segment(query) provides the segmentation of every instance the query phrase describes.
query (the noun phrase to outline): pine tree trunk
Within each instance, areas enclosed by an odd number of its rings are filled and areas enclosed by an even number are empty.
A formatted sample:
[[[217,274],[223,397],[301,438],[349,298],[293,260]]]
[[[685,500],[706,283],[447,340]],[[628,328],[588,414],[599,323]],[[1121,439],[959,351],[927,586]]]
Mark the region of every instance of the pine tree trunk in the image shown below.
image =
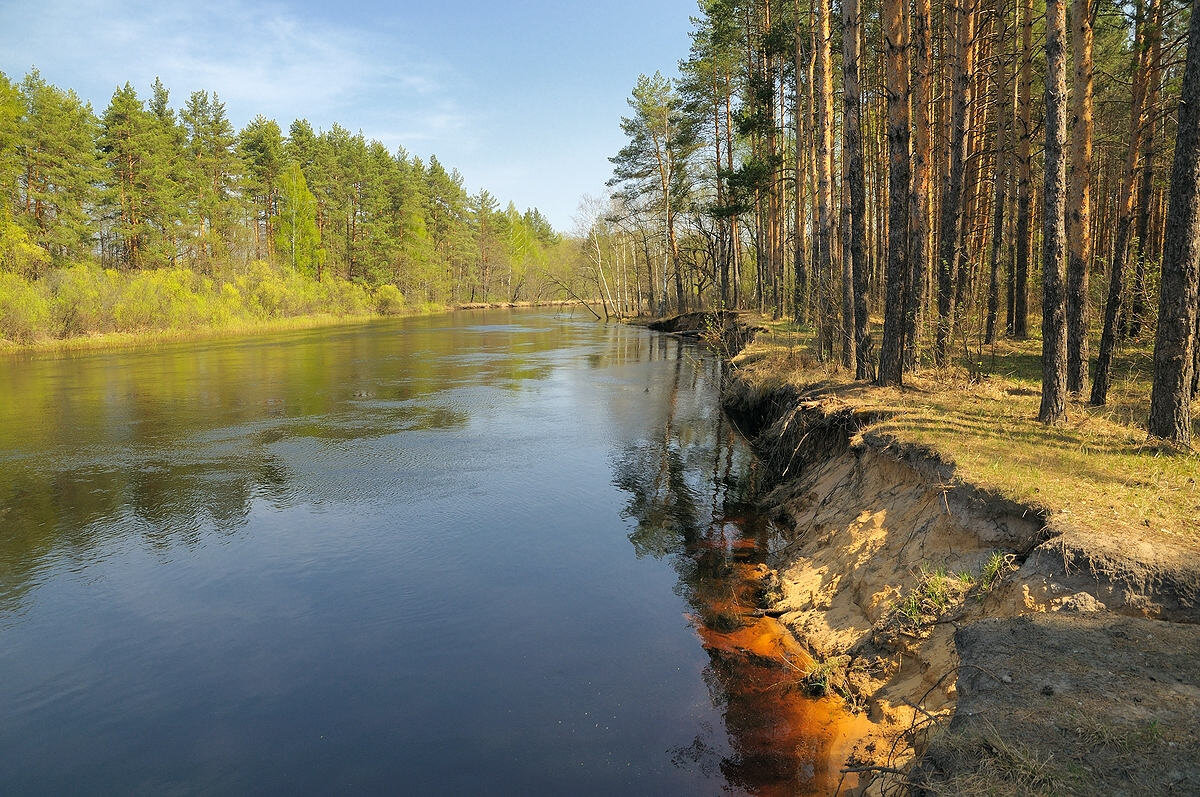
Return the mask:
[[[859,42],[861,22],[858,0],[842,0],[844,113],[843,122],[846,170],[846,190],[849,220],[843,226],[843,236],[848,241],[853,289],[853,329],[856,367],[855,378],[861,380],[869,378],[870,364],[867,297],[868,283],[864,244],[866,232],[865,223],[866,208],[864,158],[860,116],[861,95],[859,81]]]
[[[935,347],[935,357],[940,364],[945,362],[953,325],[952,310],[954,283],[958,268],[959,242],[962,231],[962,212],[964,197],[966,129],[970,87],[970,57],[973,35],[971,27],[974,15],[961,5],[962,0],[952,0],[954,27],[954,52],[951,62],[951,101],[949,170],[942,197],[940,237],[938,256],[938,320]]]
[[[801,29],[801,13],[800,0],[795,0],[795,28],[794,63],[796,87],[794,112],[795,140],[794,209],[794,222],[795,228],[794,251],[793,317],[797,326],[806,323],[807,283],[807,271],[805,264],[807,246],[805,226],[806,180],[807,151],[802,98],[802,91],[811,89],[811,85],[805,87],[801,85],[802,76],[809,76],[804,65]]]
[[[1001,4],[998,38],[998,45],[996,49],[998,94],[996,120],[997,128],[995,193],[990,260],[990,271],[985,329],[985,343],[994,343],[996,336],[996,326],[999,308],[1000,276],[1000,262],[1004,244],[1003,231],[1007,194],[1009,157],[1007,152],[1009,119],[1008,107],[1010,90],[1009,63],[1003,48],[1007,25],[1006,9]]]
[[[1018,164],[1019,168],[1016,235],[1017,243],[1013,330],[1013,336],[1020,341],[1028,338],[1028,292],[1029,269],[1033,248],[1033,233],[1030,223],[1033,211],[1031,151],[1032,124],[1031,117],[1032,54],[1032,0],[1021,0],[1022,57],[1019,82],[1019,94],[1017,107],[1019,116],[1018,133]]]
[[[1131,307],[1124,324],[1123,335],[1135,339],[1140,336],[1147,312],[1146,279],[1149,253],[1152,248],[1150,244],[1151,216],[1155,197],[1154,180],[1154,162],[1161,73],[1161,27],[1157,20],[1153,20],[1147,31],[1147,44],[1149,48],[1149,58],[1145,90],[1145,126],[1142,138],[1142,151],[1139,174],[1135,236],[1136,243],[1135,276],[1131,294]]]
[[[915,0],[911,48],[913,73],[915,78],[912,88],[912,122],[913,134],[912,171],[912,192],[910,200],[910,267],[907,304],[909,309],[905,316],[904,370],[913,370],[917,363],[921,321],[926,299],[925,287],[928,278],[930,226],[929,218],[930,174],[932,155],[931,125],[929,104],[932,93],[933,76],[930,53],[931,0]]]
[[[901,385],[903,370],[903,337],[905,324],[908,268],[908,207],[910,187],[910,144],[908,38],[906,11],[907,0],[884,0],[883,9],[885,31],[889,169],[888,236],[884,320],[878,380],[879,385]]]
[[[1048,424],[1060,422],[1066,418],[1067,354],[1064,278],[1066,254],[1065,201],[1066,165],[1065,161],[1066,125],[1065,0],[1048,0],[1046,16],[1046,45],[1047,67],[1045,97],[1046,111],[1045,122],[1044,213],[1043,242],[1042,397],[1038,420]]]
[[[1087,381],[1088,359],[1088,277],[1092,258],[1090,177],[1091,173],[1093,126],[1092,111],[1093,89],[1091,0],[1072,0],[1072,18],[1073,86],[1070,121],[1070,182],[1068,186],[1068,229],[1069,255],[1067,275],[1067,385],[1069,394],[1081,393]]]
[[[1161,9],[1161,0],[1151,0],[1144,19],[1139,2],[1135,40],[1136,51],[1130,120],[1130,138],[1126,156],[1124,177],[1117,202],[1118,215],[1115,235],[1108,293],[1098,356],[1094,371],[1090,403],[1097,406],[1105,405],[1111,382],[1111,370],[1123,316],[1126,273],[1130,247],[1141,140],[1146,123],[1145,92],[1151,48],[1147,46],[1147,34],[1155,25]]]
[[[1191,400],[1198,304],[1198,280],[1200,269],[1200,7],[1193,7],[1188,34],[1188,51],[1181,92],[1175,153],[1171,176],[1164,242],[1158,324],[1154,354],[1154,374],[1148,430],[1150,435],[1190,446],[1192,434]]]
[[[832,314],[833,261],[832,254],[832,168],[833,146],[832,115],[832,77],[830,19],[830,0],[817,0],[816,53],[816,107],[817,210],[818,230],[816,271],[818,275],[819,315],[822,321],[819,336],[820,357],[825,358],[831,354],[833,345]]]

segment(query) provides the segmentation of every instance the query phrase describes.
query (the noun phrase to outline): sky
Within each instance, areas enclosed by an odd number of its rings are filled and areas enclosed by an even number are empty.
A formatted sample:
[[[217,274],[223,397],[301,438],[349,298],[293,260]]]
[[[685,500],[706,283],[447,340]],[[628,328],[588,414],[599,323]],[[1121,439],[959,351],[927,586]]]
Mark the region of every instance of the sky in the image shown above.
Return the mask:
[[[161,77],[176,108],[196,89],[216,91],[237,128],[259,114],[278,120],[284,131],[299,116],[324,129],[335,123],[420,156],[436,155],[445,166],[460,169],[471,192],[485,187],[502,202],[539,208],[559,230],[570,230],[582,194],[601,194],[612,167],[607,159],[623,145],[618,119],[628,111],[626,100],[640,72],[672,74],[688,49],[689,17],[696,12],[696,0],[640,0],[457,2],[298,0],[291,2],[239,2],[231,0],[0,0],[0,70],[16,81],[35,65],[50,83],[76,90],[100,114],[116,88],[128,81],[145,97],[155,77]]]

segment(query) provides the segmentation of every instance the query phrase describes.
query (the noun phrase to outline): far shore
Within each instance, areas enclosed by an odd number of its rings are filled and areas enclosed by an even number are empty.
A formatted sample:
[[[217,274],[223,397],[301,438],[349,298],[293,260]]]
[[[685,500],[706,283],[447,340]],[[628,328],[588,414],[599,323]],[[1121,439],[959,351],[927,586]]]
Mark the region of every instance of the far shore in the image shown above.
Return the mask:
[[[531,309],[541,307],[565,307],[585,303],[573,300],[558,300],[505,302],[475,302],[405,308],[399,312],[386,314],[372,313],[348,315],[314,314],[238,322],[223,326],[204,326],[182,329],[172,328],[100,333],[57,338],[45,338],[27,343],[16,343],[0,339],[0,355],[45,354],[62,354],[98,350],[134,348],[149,348],[174,343],[239,337],[257,333],[271,333],[368,323],[381,320],[407,318],[467,310],[506,309]]]

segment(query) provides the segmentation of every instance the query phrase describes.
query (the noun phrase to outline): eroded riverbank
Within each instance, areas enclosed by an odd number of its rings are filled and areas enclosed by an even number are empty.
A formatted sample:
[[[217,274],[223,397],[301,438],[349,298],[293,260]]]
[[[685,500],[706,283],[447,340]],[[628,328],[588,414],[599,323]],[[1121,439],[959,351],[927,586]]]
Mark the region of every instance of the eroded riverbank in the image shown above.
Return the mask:
[[[722,405],[747,436],[767,473],[758,506],[786,528],[785,541],[768,563],[780,589],[767,609],[815,659],[807,672],[818,673],[852,706],[860,706],[866,723],[842,768],[864,773],[868,793],[919,790],[949,793],[1134,793],[1200,789],[1200,667],[1199,569],[1186,550],[1161,541],[1117,539],[1078,528],[1047,507],[1023,505],[961,480],[954,466],[930,448],[874,432],[882,411],[848,394],[846,387],[817,381],[801,388],[763,379],[752,349],[734,364],[723,388]]]

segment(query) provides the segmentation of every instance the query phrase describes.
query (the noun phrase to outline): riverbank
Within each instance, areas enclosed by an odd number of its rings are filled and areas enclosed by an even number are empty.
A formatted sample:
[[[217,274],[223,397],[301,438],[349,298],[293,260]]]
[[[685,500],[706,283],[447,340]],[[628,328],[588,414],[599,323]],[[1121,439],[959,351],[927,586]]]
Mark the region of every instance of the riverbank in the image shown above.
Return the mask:
[[[1116,407],[1094,413],[1075,406],[1069,426],[1048,430],[1035,422],[1037,390],[1023,376],[1026,353],[1020,346],[1001,353],[992,377],[949,371],[912,378],[904,391],[873,388],[810,359],[801,334],[769,328],[733,357],[722,404],[754,446],[772,489],[759,500],[786,531],[786,543],[770,564],[780,585],[768,608],[813,655],[806,681],[820,678],[870,721],[844,766],[874,776],[866,789],[882,793],[916,786],[935,793],[1123,793],[1200,790],[1200,511],[1197,457],[1148,445],[1133,424],[1120,419],[1137,386],[1117,391]]]
[[[189,341],[214,340],[251,335],[368,323],[385,319],[394,319],[478,309],[529,309],[543,307],[566,307],[580,304],[574,300],[552,300],[543,302],[516,302],[466,303],[449,305],[427,304],[417,307],[404,307],[388,313],[375,312],[345,315],[321,313],[268,319],[238,321],[219,326],[203,325],[186,329],[152,329],[124,332],[110,332],[77,335],[61,338],[43,338],[22,344],[0,338],[0,354],[67,353],[81,351],[152,347]]]

